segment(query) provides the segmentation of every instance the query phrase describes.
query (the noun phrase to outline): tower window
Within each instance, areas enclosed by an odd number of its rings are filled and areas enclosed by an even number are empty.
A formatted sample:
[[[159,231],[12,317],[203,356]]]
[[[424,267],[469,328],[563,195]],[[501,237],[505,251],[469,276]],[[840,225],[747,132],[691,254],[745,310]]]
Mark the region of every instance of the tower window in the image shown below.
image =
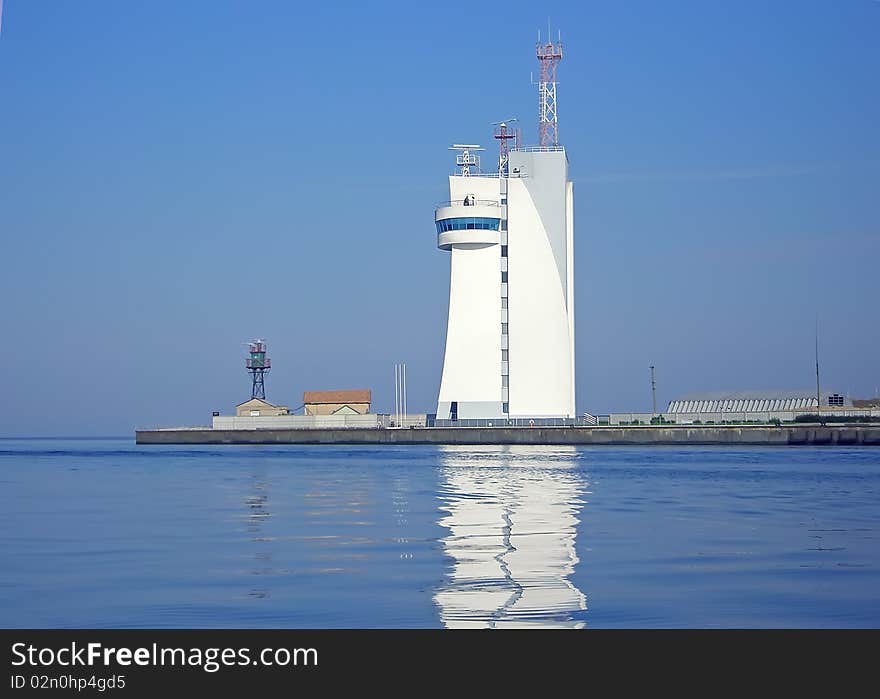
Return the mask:
[[[482,217],[455,217],[457,218],[444,219],[436,222],[436,228],[438,233],[448,232],[454,230],[498,230],[500,219],[496,218]]]
[[[501,248],[501,256],[504,257],[508,257],[508,246],[506,245],[502,245]]]
[[[506,414],[510,413],[509,412],[509,403],[505,401],[502,405],[502,412]]]
[[[501,274],[501,279],[502,283],[504,283],[508,282],[508,272],[506,271],[502,271]]]

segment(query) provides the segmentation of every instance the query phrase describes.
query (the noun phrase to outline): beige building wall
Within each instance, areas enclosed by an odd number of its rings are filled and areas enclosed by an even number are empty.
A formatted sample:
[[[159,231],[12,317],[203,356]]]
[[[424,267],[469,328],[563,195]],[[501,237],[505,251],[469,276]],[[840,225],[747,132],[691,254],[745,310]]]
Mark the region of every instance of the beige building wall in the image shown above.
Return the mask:
[[[289,407],[276,405],[270,403],[261,399],[253,398],[245,402],[236,406],[236,416],[240,417],[251,416],[276,416],[289,414]]]
[[[342,408],[349,407],[359,414],[367,414],[369,411],[370,403],[305,403],[305,415],[330,415],[334,414]]]

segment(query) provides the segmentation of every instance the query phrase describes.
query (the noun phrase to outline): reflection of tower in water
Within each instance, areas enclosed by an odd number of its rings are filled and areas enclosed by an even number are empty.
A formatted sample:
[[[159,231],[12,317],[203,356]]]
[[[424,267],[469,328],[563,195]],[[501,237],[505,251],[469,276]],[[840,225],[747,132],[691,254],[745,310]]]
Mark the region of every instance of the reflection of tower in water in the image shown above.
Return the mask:
[[[578,561],[575,547],[576,527],[587,484],[576,468],[575,449],[563,447],[544,448],[508,447],[466,449],[447,447],[441,451],[444,516],[439,523],[450,531],[443,541],[445,552],[454,560],[445,585],[435,595],[442,623],[448,627],[556,627],[583,628],[587,598],[569,579]]]
[[[260,468],[252,472],[250,482],[250,491],[245,500],[248,509],[246,530],[252,541],[260,547],[253,555],[255,563],[251,571],[253,575],[258,576],[270,574],[274,572],[271,567],[272,559],[271,551],[262,546],[268,540],[264,532],[264,521],[272,515],[268,509],[268,479],[264,470]],[[248,592],[249,597],[257,599],[266,598],[270,596],[269,590],[263,586],[257,586]]]

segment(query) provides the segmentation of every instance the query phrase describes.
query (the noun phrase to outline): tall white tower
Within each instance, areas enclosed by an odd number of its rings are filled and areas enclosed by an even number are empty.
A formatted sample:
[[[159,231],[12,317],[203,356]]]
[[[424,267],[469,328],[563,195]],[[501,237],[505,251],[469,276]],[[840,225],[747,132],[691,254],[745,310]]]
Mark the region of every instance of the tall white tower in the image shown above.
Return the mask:
[[[451,277],[446,346],[437,412],[438,420],[575,417],[575,383],[573,261],[573,199],[565,149],[554,142],[530,147],[515,146],[499,160],[499,171],[486,174],[479,172],[478,146],[456,144],[458,173],[449,177],[449,199],[434,211],[440,249],[451,251]],[[556,137],[555,66],[552,83],[541,81],[541,138]],[[538,45],[538,58],[543,62],[548,53],[553,60],[561,59],[561,44]],[[548,112],[546,93],[552,86],[553,110]],[[545,119],[552,119],[552,130],[545,129]]]

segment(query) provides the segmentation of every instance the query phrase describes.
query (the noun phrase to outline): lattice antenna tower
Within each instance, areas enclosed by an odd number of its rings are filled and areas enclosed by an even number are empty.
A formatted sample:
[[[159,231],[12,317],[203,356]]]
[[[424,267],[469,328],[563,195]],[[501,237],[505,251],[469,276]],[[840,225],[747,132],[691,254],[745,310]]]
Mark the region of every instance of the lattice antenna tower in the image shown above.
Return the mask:
[[[499,122],[493,123],[494,129],[494,138],[499,141],[499,159],[498,172],[501,177],[506,177],[508,174],[509,150],[508,141],[513,140],[515,148],[519,146],[519,129],[513,128],[509,125],[517,121],[516,117]]]
[[[252,398],[266,399],[264,377],[265,373],[271,369],[271,360],[266,356],[267,348],[266,341],[262,339],[258,339],[248,343],[249,351],[249,356],[246,360],[246,366],[247,370],[252,376]]]
[[[549,24],[547,42],[542,42],[539,30],[536,52],[540,67],[539,90],[539,146],[557,146],[559,141],[558,133],[556,68],[558,63],[563,58],[563,46],[561,40],[561,31],[558,35],[558,41],[554,43],[550,37]]]

